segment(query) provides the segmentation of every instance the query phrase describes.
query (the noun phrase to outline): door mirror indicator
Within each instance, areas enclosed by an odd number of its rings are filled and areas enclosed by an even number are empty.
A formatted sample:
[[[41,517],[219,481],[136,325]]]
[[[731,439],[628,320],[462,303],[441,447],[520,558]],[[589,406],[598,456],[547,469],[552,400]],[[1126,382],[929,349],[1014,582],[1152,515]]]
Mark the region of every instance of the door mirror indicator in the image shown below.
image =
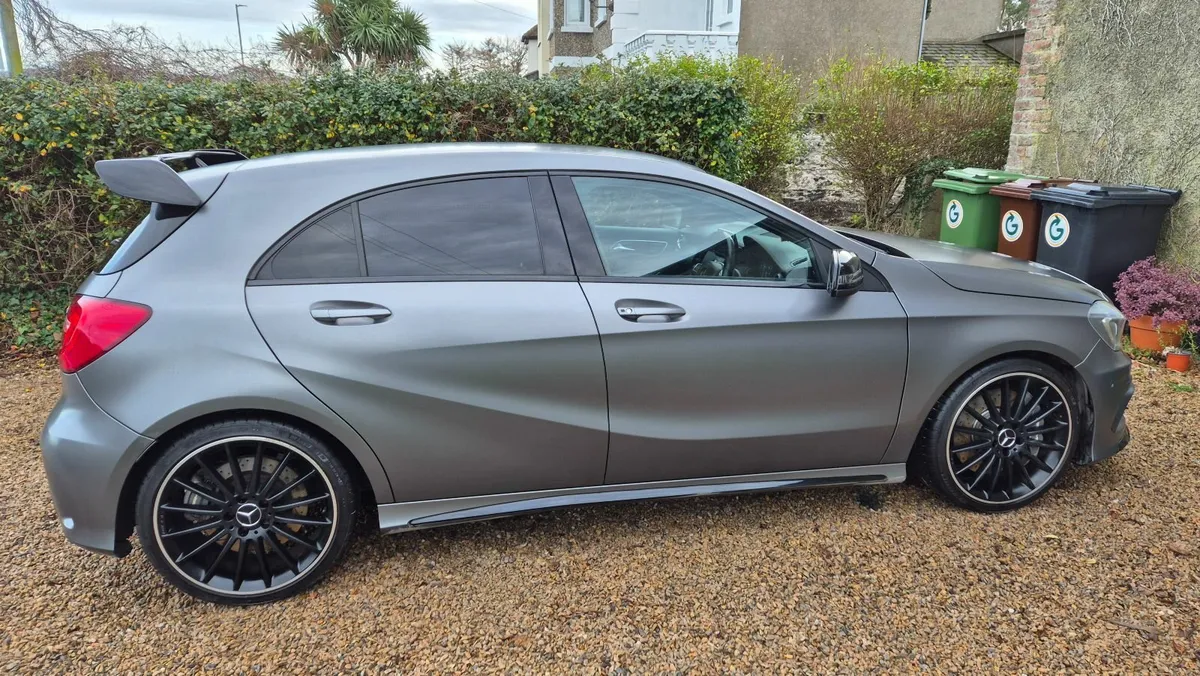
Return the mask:
[[[837,249],[832,252],[830,268],[826,286],[831,296],[836,298],[847,296],[856,292],[862,285],[864,278],[864,274],[859,256],[853,252],[847,250]]]

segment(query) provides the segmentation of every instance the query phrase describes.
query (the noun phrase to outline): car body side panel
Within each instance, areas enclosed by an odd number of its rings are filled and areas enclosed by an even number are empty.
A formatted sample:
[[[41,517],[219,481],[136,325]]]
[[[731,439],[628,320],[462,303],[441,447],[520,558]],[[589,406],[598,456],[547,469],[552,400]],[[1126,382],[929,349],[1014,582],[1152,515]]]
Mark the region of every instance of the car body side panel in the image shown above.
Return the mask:
[[[1072,366],[1083,362],[1098,338],[1086,321],[1087,304],[962,291],[952,287],[917,261],[880,254],[874,266],[888,279],[909,317],[910,367],[895,435],[880,463],[902,462],[907,459],[930,411],[954,382],[983,362],[1013,352],[1039,352],[1055,356]]]
[[[835,300],[824,289],[710,284],[657,284],[611,281],[583,283],[600,329],[608,377],[612,435],[606,483],[625,483],[861,465],[877,462],[893,434],[905,377],[907,354],[905,313],[891,292],[864,292]],[[630,322],[619,316],[614,305],[624,298],[673,304],[688,311],[681,320],[665,323]]]
[[[261,203],[252,187],[229,180],[217,194],[227,199],[212,199],[193,218],[142,260],[123,271],[107,297],[148,305],[153,313],[149,321],[114,349],[80,371],[78,377],[97,404],[111,416],[140,435],[156,438],[178,425],[203,415],[242,409],[257,409],[299,417],[331,434],[352,453],[365,472],[378,501],[393,501],[392,492],[381,464],[365,441],[343,420],[310,393],[284,369],[258,333],[245,304],[245,275],[259,255],[289,228],[282,224],[273,229],[255,227],[246,214],[247,204]],[[244,195],[224,195],[230,187],[243,189]]]
[[[595,324],[577,281],[483,282],[381,282],[248,286],[247,299],[256,322],[283,364],[317,396],[345,418],[367,439],[382,459],[399,502],[602,484],[608,445],[608,418],[603,360]],[[331,326],[314,320],[309,311],[314,302],[348,300],[387,307],[393,315],[384,322],[359,326]]]

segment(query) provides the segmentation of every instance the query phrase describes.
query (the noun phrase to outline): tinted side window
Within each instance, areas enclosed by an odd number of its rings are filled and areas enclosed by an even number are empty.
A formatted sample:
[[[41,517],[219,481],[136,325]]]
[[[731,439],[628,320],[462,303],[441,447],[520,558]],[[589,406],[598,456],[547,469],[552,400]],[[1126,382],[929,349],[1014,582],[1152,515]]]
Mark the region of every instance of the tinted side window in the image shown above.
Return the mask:
[[[782,282],[791,285],[821,286],[822,277],[815,243],[802,231],[716,194],[677,185],[646,180],[591,177],[577,177],[572,180],[592,231],[607,275],[619,277],[672,277],[749,279]]]
[[[119,244],[98,274],[109,274],[124,270],[135,263],[164,241],[195,213],[196,208],[162,204],[153,204],[147,217]]]
[[[490,178],[461,181],[402,189],[368,198],[360,202],[359,208],[369,276],[504,275],[538,275],[544,272],[532,200],[526,178]]]
[[[324,217],[304,230],[285,245],[272,259],[269,268],[270,276],[275,279],[316,279],[356,277],[360,275],[358,253],[352,209],[347,206]]]

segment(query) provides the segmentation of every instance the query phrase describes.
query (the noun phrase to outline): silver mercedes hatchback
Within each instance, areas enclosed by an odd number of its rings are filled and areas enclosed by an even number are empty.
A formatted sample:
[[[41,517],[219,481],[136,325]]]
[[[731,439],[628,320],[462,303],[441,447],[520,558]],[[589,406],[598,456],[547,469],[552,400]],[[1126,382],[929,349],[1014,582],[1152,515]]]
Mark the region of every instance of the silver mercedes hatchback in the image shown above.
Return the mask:
[[[70,541],[95,551],[123,556],[134,528],[149,559],[168,581],[194,596],[220,603],[249,604],[289,597],[314,584],[337,563],[361,514],[391,533],[572,505],[836,485],[894,483],[917,471],[952,504],[981,511],[1009,510],[1039,498],[1072,463],[1091,464],[1117,453],[1129,440],[1123,412],[1133,392],[1129,361],[1119,349],[1125,320],[1100,291],[1056,270],[995,254],[919,240],[826,228],[766,198],[677,161],[607,149],[501,144],[438,144],[322,151],[250,160],[231,150],[206,150],[97,162],[96,172],[112,192],[149,203],[147,216],[102,268],[82,285],[69,310],[61,354],[64,390],[42,434],[43,458],[61,525]]]

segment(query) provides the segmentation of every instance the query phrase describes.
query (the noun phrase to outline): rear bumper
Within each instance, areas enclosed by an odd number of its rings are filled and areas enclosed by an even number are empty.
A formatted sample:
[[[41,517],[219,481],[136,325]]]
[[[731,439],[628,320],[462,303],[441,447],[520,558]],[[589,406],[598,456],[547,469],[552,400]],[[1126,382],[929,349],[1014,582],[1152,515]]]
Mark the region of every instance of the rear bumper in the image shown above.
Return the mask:
[[[1081,464],[1091,464],[1107,459],[1121,450],[1129,443],[1130,435],[1125,418],[1125,411],[1134,393],[1131,371],[1131,361],[1124,353],[1112,350],[1101,342],[1096,346],[1085,360],[1077,369],[1087,386],[1092,406],[1092,417],[1091,444],[1082,448],[1077,460]]]
[[[111,417],[94,403],[75,374],[64,374],[61,397],[46,423],[41,436],[42,458],[60,525],[69,541],[86,549],[110,555],[123,556],[130,548],[127,538],[117,536],[119,502],[124,482],[137,458],[149,447],[153,440],[139,435]]]

